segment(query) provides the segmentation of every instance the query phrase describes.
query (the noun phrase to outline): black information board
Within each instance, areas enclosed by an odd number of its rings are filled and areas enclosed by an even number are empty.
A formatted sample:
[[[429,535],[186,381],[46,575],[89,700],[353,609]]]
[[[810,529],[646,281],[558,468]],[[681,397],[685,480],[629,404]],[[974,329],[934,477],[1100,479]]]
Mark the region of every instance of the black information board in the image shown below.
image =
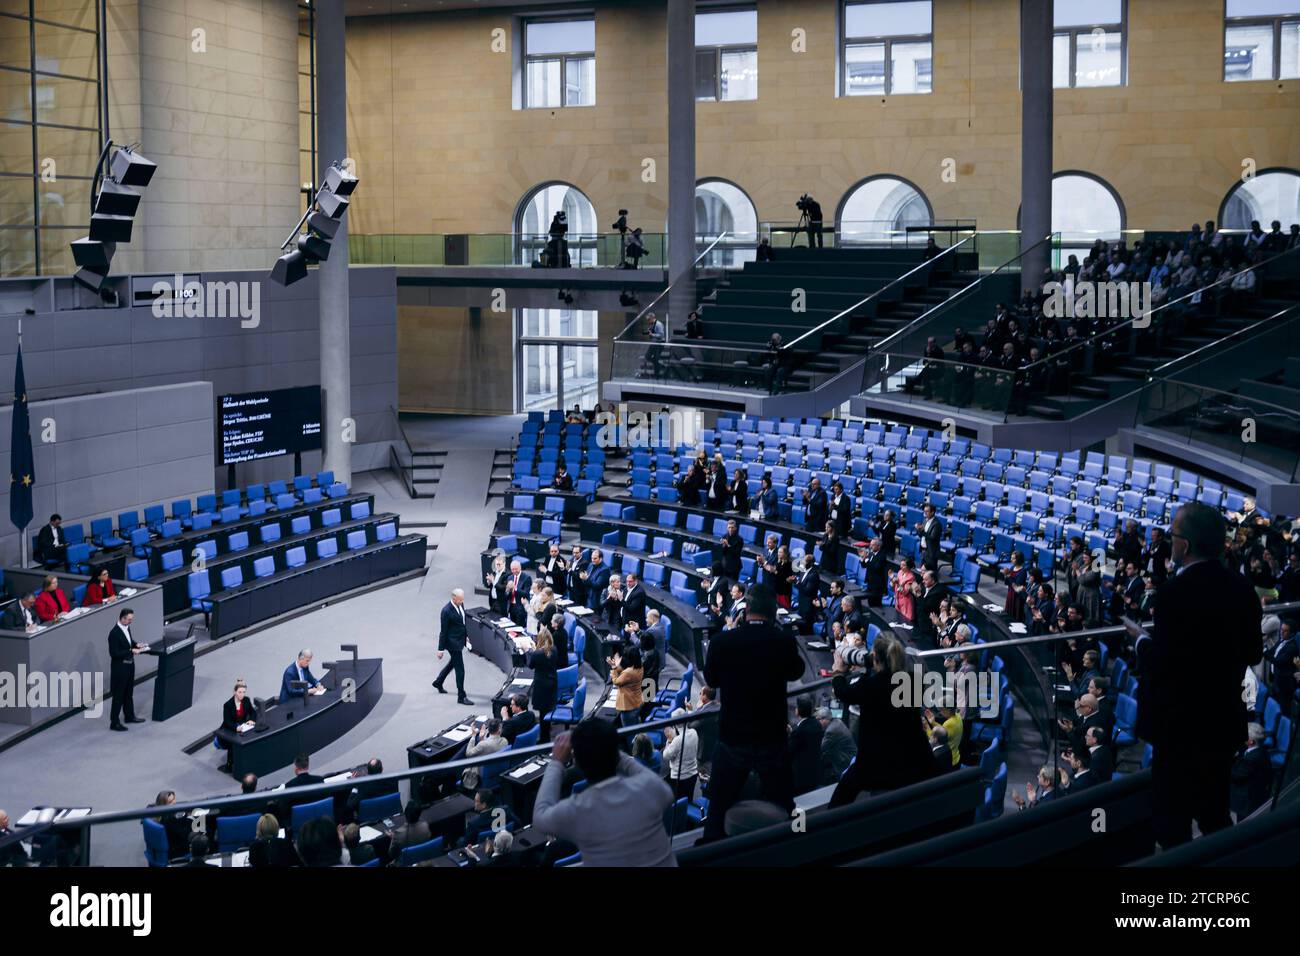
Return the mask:
[[[319,385],[289,388],[218,396],[217,402],[217,461],[220,466],[320,449],[321,391]]]

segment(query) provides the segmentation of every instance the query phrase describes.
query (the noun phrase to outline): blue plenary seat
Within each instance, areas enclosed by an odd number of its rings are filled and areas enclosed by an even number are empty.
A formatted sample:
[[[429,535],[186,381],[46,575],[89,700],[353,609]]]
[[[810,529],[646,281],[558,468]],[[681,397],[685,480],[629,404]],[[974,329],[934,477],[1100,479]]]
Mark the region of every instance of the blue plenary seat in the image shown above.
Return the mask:
[[[348,533],[346,537],[346,542],[348,550],[358,550],[364,548],[367,544],[365,530],[359,529]]]
[[[262,578],[272,576],[276,571],[274,558],[270,556],[259,557],[254,560],[253,569],[255,578]]]
[[[319,540],[316,544],[317,555],[318,559],[322,559],[331,558],[337,556],[338,550],[338,544],[335,538],[330,537]]]
[[[183,562],[183,554],[181,550],[177,549],[163,552],[160,559],[163,572],[179,570]]]
[[[148,575],[148,562],[144,560],[137,560],[128,563],[126,569],[127,580],[132,581],[143,581],[147,579]]]
[[[397,531],[395,522],[387,522],[376,527],[376,541],[390,541],[395,539],[397,535]]]
[[[303,515],[292,517],[291,524],[291,534],[297,535],[306,533],[310,531],[310,517]]]
[[[245,550],[250,546],[249,535],[247,531],[241,531],[230,535],[228,539],[228,551],[235,552]]]
[[[285,555],[286,565],[289,568],[302,567],[306,562],[306,549],[302,545],[288,550]]]
[[[281,526],[277,523],[269,523],[260,527],[259,532],[262,543],[268,543],[280,540],[281,536]]]

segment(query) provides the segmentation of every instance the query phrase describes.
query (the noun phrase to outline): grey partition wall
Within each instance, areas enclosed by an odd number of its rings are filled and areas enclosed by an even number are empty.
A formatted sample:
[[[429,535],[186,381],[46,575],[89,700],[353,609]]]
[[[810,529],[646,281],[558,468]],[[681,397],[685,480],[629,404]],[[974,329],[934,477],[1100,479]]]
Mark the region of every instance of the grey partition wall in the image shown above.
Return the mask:
[[[166,503],[213,491],[213,388],[210,382],[190,382],[182,384],[130,389],[47,400],[32,400],[29,405],[36,477],[33,493],[34,517],[27,534],[33,535],[52,513],[60,513],[67,523],[88,523],[93,517],[110,516],[116,527],[119,513],[157,503]],[[0,560],[17,564],[22,553],[16,529],[8,522],[8,483],[0,491]],[[0,474],[8,474],[12,405],[0,408]],[[33,380],[27,342],[28,324],[24,328],[24,363],[29,385]]]
[[[319,384],[319,285],[316,271],[287,289],[268,281],[268,271],[214,272],[110,277],[106,285],[117,299],[116,307],[105,307],[99,298],[65,278],[0,280],[0,355],[0,401],[10,402],[18,322],[22,318],[24,364],[29,398],[35,399],[201,381],[211,383],[213,395]],[[396,272],[391,268],[351,269],[350,282],[352,415],[355,421],[354,472],[387,466],[389,444],[397,436],[391,410],[397,403]],[[241,485],[292,475],[292,458],[278,458],[238,465],[237,483]],[[209,485],[225,487],[225,470],[217,468],[210,445]],[[167,302],[172,289],[197,284],[201,295]],[[303,454],[304,472],[320,468],[319,452]],[[163,289],[166,308],[155,308],[156,289]],[[342,423],[322,423],[323,428],[340,429]]]
[[[163,634],[162,588],[138,582],[114,581],[117,593],[132,587],[137,593],[112,603],[86,609],[75,617],[46,627],[34,634],[0,629],[0,674],[15,682],[21,675],[29,680],[34,673],[50,688],[67,687],[69,679],[87,679],[101,700],[109,694],[109,673],[108,634],[116,623],[121,608],[130,607],[135,613],[131,634],[136,641],[147,644],[159,641]],[[56,716],[70,709],[66,706],[0,706],[0,722],[28,726]],[[6,567],[4,573],[7,584],[13,593],[39,589],[43,572]],[[136,678],[155,673],[158,659],[141,653],[136,660]],[[70,596],[75,587],[90,580],[86,576],[59,574],[60,587]]]

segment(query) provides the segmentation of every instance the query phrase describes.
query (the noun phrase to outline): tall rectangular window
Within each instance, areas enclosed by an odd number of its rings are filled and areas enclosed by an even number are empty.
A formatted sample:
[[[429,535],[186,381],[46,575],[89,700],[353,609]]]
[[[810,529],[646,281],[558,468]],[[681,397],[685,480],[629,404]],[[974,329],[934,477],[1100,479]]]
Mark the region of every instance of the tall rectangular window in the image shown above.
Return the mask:
[[[696,67],[696,100],[753,100],[757,98],[757,8],[742,8],[697,13],[695,23]]]
[[[1300,0],[1226,0],[1224,36],[1224,82],[1300,78]]]
[[[524,23],[524,108],[554,108],[595,105],[595,19],[586,19],[530,20]]]
[[[928,0],[870,0],[870,2],[847,2],[843,5],[841,94],[846,96],[927,93],[932,92],[932,3]]]
[[[597,402],[599,381],[598,314],[595,310],[554,309],[515,309],[515,359],[517,410],[521,412],[572,407],[575,403],[587,408]]]
[[[1054,0],[1053,81],[1056,88],[1113,86],[1126,85],[1126,0]]]
[[[69,274],[75,269],[69,243],[88,233],[92,177],[103,143],[99,71],[101,26],[94,0],[8,0],[0,5],[0,277]]]

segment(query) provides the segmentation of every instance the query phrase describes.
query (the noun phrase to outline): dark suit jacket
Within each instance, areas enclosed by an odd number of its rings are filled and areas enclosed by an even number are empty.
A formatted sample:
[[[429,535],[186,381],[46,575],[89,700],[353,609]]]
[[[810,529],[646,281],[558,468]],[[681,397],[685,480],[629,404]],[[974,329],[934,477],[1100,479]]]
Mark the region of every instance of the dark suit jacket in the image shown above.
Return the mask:
[[[834,694],[847,705],[858,704],[861,709],[858,731],[858,755],[851,773],[866,789],[891,789],[927,779],[934,774],[935,763],[927,736],[922,728],[920,711],[916,708],[895,706],[892,699],[892,681],[887,673],[873,671],[855,679],[840,673],[831,680]]]
[[[773,625],[761,623],[746,623],[721,633],[710,642],[704,673],[707,685],[720,690],[721,713],[718,740],[732,746],[784,747],[787,739],[787,682],[799,679],[804,674],[805,665],[794,637]]]
[[[540,564],[538,569],[544,583],[552,588],[553,592],[558,596],[564,596],[567,582],[567,563],[562,555],[557,555],[553,562],[549,554],[544,561]]]
[[[277,837],[267,839],[257,839],[250,845],[249,856],[249,867],[260,868],[298,867],[302,865],[295,848],[289,840]]]
[[[51,526],[47,524],[41,528],[38,533],[33,556],[39,560],[50,560],[63,557],[55,548],[53,530]],[[66,533],[60,528],[60,535],[61,547],[66,549],[67,545]]]
[[[1233,762],[1231,773],[1231,808],[1239,821],[1246,817],[1270,798],[1273,776],[1268,749],[1262,746],[1240,752]]]
[[[26,629],[26,622],[20,601],[13,601],[5,610],[0,624],[6,629],[22,631]],[[29,612],[33,623],[40,623],[33,607]]]
[[[933,624],[930,619],[930,614],[938,612],[941,603],[948,593],[947,588],[939,583],[926,594],[916,600],[915,611],[914,633],[919,637],[934,638],[936,632]]]
[[[1218,561],[1201,561],[1169,579],[1158,589],[1158,610],[1149,639],[1139,639],[1136,649],[1141,679],[1138,694],[1137,736],[1153,744],[1163,759],[1196,760],[1213,753],[1229,759],[1246,737],[1246,717],[1241,701],[1242,673],[1262,659],[1261,606],[1253,587],[1242,575],[1226,569]],[[1189,694],[1195,694],[1198,731],[1193,733],[1187,725]]]
[[[741,560],[744,546],[744,542],[738,533],[733,536],[723,535],[719,546],[721,553],[721,558],[726,576],[733,579],[738,578],[741,571]]]
[[[438,650],[443,651],[453,650],[458,651],[463,650],[467,640],[467,629],[466,624],[453,602],[449,601],[442,609],[440,617],[440,632]]]
[[[942,520],[936,515],[929,525],[928,529],[923,526],[921,534],[923,555],[927,567],[934,570],[938,559],[943,531]]]
[[[815,493],[811,493],[806,505],[805,520],[805,529],[820,535],[823,531],[828,515],[828,497],[824,489],[819,488]]]
[[[132,651],[132,642],[120,625],[114,625],[109,634],[109,652],[113,669],[126,668],[133,668],[135,656]]]
[[[788,749],[794,782],[794,792],[798,794],[807,792],[816,788],[820,782],[821,748],[823,729],[819,721],[812,716],[801,719],[790,735],[788,742]]]
[[[525,710],[518,714],[513,715],[503,723],[502,734],[512,746],[519,734],[529,732],[537,723],[537,718],[532,710]]]
[[[1112,779],[1115,767],[1113,753],[1109,745],[1103,744],[1091,753],[1091,760],[1089,768],[1100,782],[1106,782]]]
[[[611,574],[609,563],[602,562],[599,566],[589,566],[587,583],[589,601],[593,597],[600,598],[608,587]]]
[[[830,500],[829,506],[832,513],[831,518],[841,538],[847,539],[852,528],[853,518],[853,499],[845,492],[840,498],[838,507],[834,503],[834,499]]]
[[[625,625],[631,621],[636,621],[639,627],[644,627],[646,604],[645,585],[638,581],[636,587],[630,591],[625,591],[622,612],[622,620]]]
[[[531,595],[532,577],[525,572],[521,571],[515,591],[506,593],[506,600],[507,606],[512,606],[517,603],[526,607]],[[513,575],[507,575],[507,582],[513,580]]]
[[[298,680],[296,660],[286,668],[282,676],[282,683],[279,698],[280,703],[284,703],[294,698],[301,698],[305,695],[304,691],[292,688],[291,683]],[[311,686],[315,686],[320,683],[311,673],[309,668],[303,668],[303,679]]]
[[[295,775],[283,784],[287,788],[292,788],[312,785],[322,783],[324,778],[309,772],[295,774]]]
[[[813,616],[812,602],[819,592],[820,584],[820,576],[815,566],[806,570],[802,569],[796,572],[795,588],[797,592],[799,613],[806,620],[810,621]]]
[[[225,701],[223,708],[222,728],[230,732],[234,733],[239,724],[245,721],[256,720],[258,715],[251,697],[246,696],[243,703],[244,707],[244,716],[242,721],[237,719],[234,700],[233,696]]]

